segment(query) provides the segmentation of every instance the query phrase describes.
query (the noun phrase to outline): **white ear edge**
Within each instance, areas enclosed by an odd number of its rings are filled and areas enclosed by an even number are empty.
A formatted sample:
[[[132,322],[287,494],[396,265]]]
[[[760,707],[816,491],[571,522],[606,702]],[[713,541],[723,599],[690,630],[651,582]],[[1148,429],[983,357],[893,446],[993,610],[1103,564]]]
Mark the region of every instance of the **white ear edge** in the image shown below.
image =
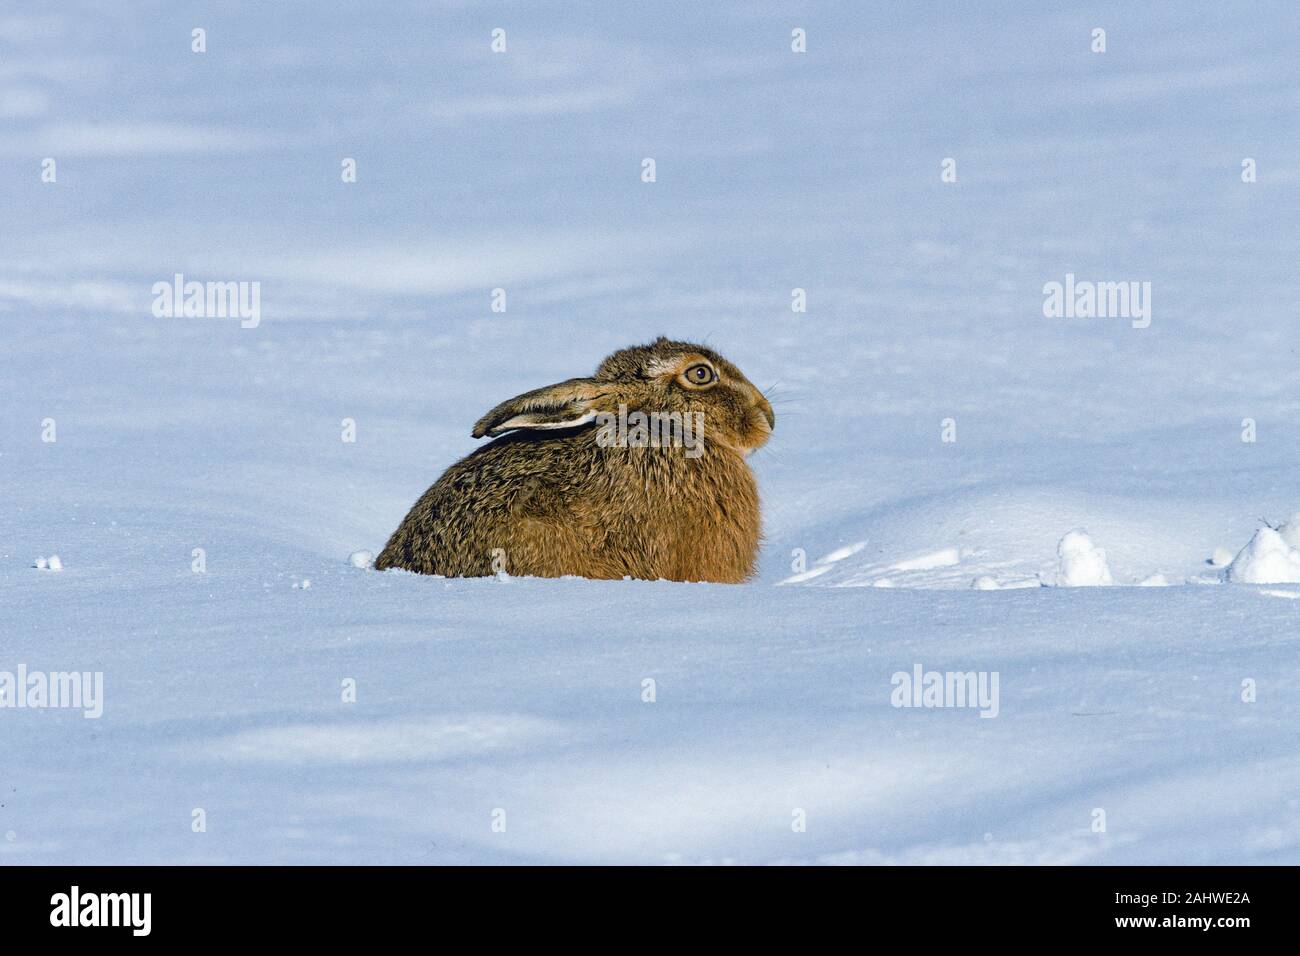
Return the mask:
[[[513,417],[489,430],[488,434],[494,437],[511,430],[553,430],[573,428],[595,420],[598,413],[594,411],[589,411],[581,415],[568,420],[539,423],[532,421],[536,413],[524,413]]]

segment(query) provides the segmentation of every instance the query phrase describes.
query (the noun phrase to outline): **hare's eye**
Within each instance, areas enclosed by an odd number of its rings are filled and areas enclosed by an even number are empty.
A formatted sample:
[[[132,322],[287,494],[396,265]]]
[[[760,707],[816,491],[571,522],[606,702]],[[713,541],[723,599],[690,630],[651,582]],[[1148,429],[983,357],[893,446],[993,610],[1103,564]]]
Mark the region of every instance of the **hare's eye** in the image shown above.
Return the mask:
[[[694,385],[705,385],[710,384],[716,380],[716,375],[713,369],[709,366],[705,364],[696,364],[687,369],[685,373],[685,377],[688,382]]]

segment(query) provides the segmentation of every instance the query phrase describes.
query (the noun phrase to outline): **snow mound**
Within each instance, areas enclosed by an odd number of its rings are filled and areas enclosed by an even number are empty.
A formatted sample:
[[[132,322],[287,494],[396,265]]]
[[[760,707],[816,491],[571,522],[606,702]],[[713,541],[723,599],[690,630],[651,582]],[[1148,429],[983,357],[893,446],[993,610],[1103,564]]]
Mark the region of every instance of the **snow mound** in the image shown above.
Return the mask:
[[[64,569],[60,558],[57,554],[47,557],[39,557],[34,560],[33,567],[43,570],[56,571],[60,571]]]
[[[1277,584],[1300,583],[1300,550],[1287,542],[1297,540],[1298,523],[1295,517],[1281,529],[1261,528],[1235,558],[1225,573],[1225,579],[1233,583],[1256,584]]]
[[[372,552],[365,550],[359,550],[351,553],[349,557],[349,562],[351,566],[356,568],[365,569],[373,567],[375,557]]]
[[[1059,568],[1057,584],[1062,587],[1107,586],[1114,583],[1104,550],[1096,547],[1085,531],[1073,531],[1066,534],[1058,544]]]

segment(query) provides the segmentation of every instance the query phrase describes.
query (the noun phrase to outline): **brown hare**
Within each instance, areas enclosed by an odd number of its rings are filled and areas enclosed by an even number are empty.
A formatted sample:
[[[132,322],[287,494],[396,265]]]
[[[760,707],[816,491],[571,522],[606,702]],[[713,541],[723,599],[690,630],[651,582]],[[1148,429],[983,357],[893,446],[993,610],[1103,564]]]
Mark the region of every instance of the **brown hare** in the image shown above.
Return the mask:
[[[768,441],[775,417],[768,400],[736,367],[709,348],[660,338],[649,345],[624,349],[607,356],[591,378],[576,378],[519,395],[495,407],[475,424],[472,435],[497,439],[451,466],[413,506],[374,563],[377,569],[400,568],[420,573],[463,577],[495,574],[741,583],[753,574],[760,538],[760,516],[756,482],[744,457]]]

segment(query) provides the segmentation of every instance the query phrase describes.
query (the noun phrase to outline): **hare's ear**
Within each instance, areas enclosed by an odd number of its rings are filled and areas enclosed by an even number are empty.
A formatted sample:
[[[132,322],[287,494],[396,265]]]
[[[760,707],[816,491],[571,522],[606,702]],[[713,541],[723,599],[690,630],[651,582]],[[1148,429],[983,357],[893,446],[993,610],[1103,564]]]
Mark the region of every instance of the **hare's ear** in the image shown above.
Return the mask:
[[[474,426],[472,434],[476,439],[486,436],[494,437],[510,431],[525,429],[544,430],[570,428],[594,420],[599,410],[594,405],[608,394],[607,387],[591,379],[578,378],[530,391],[499,404],[479,420]]]

